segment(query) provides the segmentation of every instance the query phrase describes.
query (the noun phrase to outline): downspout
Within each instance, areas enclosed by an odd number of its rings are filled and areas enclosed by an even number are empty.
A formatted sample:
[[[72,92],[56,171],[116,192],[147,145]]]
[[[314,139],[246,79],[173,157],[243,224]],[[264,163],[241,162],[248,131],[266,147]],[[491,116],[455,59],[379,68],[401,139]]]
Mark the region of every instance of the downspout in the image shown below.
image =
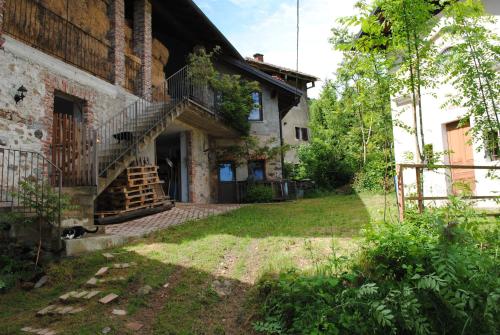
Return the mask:
[[[280,145],[282,149],[284,145],[283,133],[282,120],[283,122],[282,111],[279,111],[279,127],[280,141]],[[283,150],[280,150],[281,166],[282,178],[280,179],[284,179],[284,156]]]

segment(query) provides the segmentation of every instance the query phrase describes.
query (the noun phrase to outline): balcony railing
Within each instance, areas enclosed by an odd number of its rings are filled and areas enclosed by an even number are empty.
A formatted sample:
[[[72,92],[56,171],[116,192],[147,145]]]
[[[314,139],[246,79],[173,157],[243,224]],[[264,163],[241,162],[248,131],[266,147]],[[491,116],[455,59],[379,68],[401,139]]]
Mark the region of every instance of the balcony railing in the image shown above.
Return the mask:
[[[141,64],[140,59],[135,60],[134,56],[125,55],[125,88],[132,93],[140,97],[141,70]]]
[[[112,65],[109,58],[113,50],[108,43],[97,38],[41,5],[38,1],[30,0],[6,0],[4,19],[4,31],[15,38],[24,42],[38,49],[86,71],[107,81],[112,81]]]

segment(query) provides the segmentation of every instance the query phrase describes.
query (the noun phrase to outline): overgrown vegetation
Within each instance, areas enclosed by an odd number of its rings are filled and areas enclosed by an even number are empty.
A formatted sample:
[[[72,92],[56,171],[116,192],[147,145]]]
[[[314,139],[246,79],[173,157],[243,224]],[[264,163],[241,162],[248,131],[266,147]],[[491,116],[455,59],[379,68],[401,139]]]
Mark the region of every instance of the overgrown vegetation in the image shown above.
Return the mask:
[[[20,206],[31,211],[28,215],[14,211],[0,215],[0,228],[5,236],[3,243],[0,243],[0,249],[3,253],[0,257],[0,292],[8,289],[14,286],[20,281],[29,281],[37,278],[42,271],[39,265],[39,262],[45,243],[49,244],[53,240],[57,240],[60,244],[60,238],[57,234],[57,228],[60,213],[73,207],[70,204],[70,198],[66,195],[61,195],[47,183],[29,180],[19,181],[19,186],[17,191],[12,193],[12,198],[18,198],[20,202]],[[36,245],[21,245],[9,240],[9,230],[13,229],[15,225],[33,226],[32,231],[37,232],[38,236]]]
[[[250,128],[250,124],[248,118],[251,111],[255,106],[254,102],[252,98],[252,93],[261,91],[258,82],[245,80],[238,75],[220,73],[216,68],[213,61],[220,49],[216,47],[213,51],[209,52],[202,48],[188,55],[188,74],[195,84],[206,85],[212,89],[216,97],[216,105],[217,111],[222,118],[227,124],[240,132],[244,135],[248,135]]]
[[[472,136],[478,148],[485,149],[492,159],[500,154],[498,109],[499,101],[498,63],[500,51],[498,45],[499,38],[490,27],[497,21],[486,14],[480,0],[457,1],[399,0],[377,0],[370,4],[365,1],[358,2],[356,6],[359,14],[341,19],[333,30],[332,43],[335,49],[342,51],[344,59],[336,74],[336,80],[325,85],[319,99],[312,102],[311,109],[312,142],[300,150],[301,165],[294,169],[301,178],[311,178],[329,188],[353,180],[357,190],[380,190],[391,187],[393,171],[392,133],[393,125],[404,129],[414,137],[414,154],[408,155],[408,159],[416,163],[435,164],[436,158],[447,153],[436,153],[430,150],[423,131],[425,123],[432,120],[424,120],[423,95],[435,94],[435,89],[447,84],[454,86],[457,93],[449,97],[448,106],[463,106],[468,111],[463,115],[462,124],[470,123]],[[399,98],[406,97],[410,99],[411,118],[403,123],[398,114],[391,118],[390,96]],[[443,20],[434,14],[443,9]],[[445,42],[439,48],[434,37]]]
[[[325,265],[319,265],[313,275],[305,275],[296,271],[289,271],[277,277],[264,277],[259,286],[259,298],[262,303],[262,321],[255,322],[255,329],[268,334],[496,334],[500,329],[500,322],[497,316],[500,311],[500,262],[498,255],[500,244],[500,231],[496,225],[489,226],[486,218],[477,215],[459,199],[453,198],[446,208],[430,210],[424,215],[414,215],[402,224],[389,224],[375,225],[365,233],[366,241],[356,258],[337,257],[334,251],[330,260]]]
[[[273,201],[273,191],[271,187],[267,185],[264,185],[256,183],[252,183],[248,185],[248,186],[245,198],[245,202],[250,203],[269,203]]]

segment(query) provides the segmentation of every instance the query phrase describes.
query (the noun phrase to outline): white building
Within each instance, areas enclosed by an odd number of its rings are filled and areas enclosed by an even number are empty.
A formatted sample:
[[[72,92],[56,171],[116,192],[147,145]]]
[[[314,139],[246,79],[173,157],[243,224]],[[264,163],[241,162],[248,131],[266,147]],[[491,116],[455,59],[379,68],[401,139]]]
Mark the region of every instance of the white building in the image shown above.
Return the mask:
[[[472,142],[467,132],[474,124],[474,119],[470,120],[470,125],[458,128],[458,123],[466,113],[466,109],[459,107],[443,107],[450,94],[455,95],[459,93],[450,85],[440,85],[434,90],[424,90],[422,100],[423,116],[423,130],[426,144],[432,145],[433,153],[444,153],[437,164],[452,165],[500,166],[499,156],[491,158],[475,138]],[[487,177],[490,170],[483,169],[457,170],[438,169],[434,170],[424,170],[423,176],[424,186],[423,193],[425,197],[446,197],[458,189],[460,184],[467,184],[475,196],[483,196],[500,195],[500,179]],[[392,100],[392,108],[393,120],[397,120],[394,127],[394,141],[396,164],[414,163],[417,156],[416,151],[415,135],[397,125],[402,123],[413,127],[412,104],[412,99],[408,97],[394,96]],[[416,194],[416,171],[412,168],[404,169],[403,177],[405,188],[404,193],[406,197]],[[500,0],[483,0],[487,12],[500,19]],[[441,52],[450,47],[450,43],[437,34],[434,38],[437,46]],[[478,200],[477,207],[494,207],[495,203],[491,200]],[[492,28],[500,34],[499,20]],[[499,177],[500,173],[497,169],[495,176]],[[439,200],[431,201],[437,204]]]

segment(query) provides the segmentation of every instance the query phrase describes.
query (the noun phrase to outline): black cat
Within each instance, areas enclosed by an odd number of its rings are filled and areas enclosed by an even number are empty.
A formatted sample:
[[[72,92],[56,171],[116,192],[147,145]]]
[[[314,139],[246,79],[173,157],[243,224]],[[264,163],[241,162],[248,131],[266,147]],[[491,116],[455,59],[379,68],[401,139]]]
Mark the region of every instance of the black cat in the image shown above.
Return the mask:
[[[100,228],[96,227],[95,230],[89,230],[81,226],[76,226],[74,227],[68,228],[64,228],[61,237],[63,239],[69,240],[70,239],[77,239],[82,237],[87,233],[97,233],[99,229]]]
[[[113,135],[114,138],[117,139],[119,144],[122,142],[120,141],[132,141],[133,139],[133,133],[131,132],[125,131]]]

